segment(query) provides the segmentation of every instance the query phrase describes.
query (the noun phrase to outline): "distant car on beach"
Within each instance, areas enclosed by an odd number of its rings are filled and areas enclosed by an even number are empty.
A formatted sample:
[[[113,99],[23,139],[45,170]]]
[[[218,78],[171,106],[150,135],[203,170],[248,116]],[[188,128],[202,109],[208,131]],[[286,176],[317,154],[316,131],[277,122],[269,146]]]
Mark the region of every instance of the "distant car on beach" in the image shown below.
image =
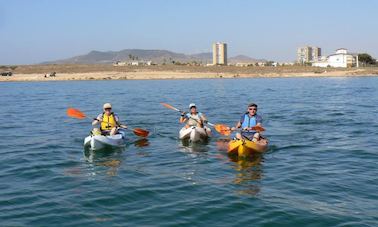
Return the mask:
[[[1,72],[1,76],[12,76],[13,73],[10,71],[4,71],[6,72]]]
[[[56,72],[50,72],[52,73],[48,73],[44,75],[45,78],[50,77],[55,77],[56,76]]]

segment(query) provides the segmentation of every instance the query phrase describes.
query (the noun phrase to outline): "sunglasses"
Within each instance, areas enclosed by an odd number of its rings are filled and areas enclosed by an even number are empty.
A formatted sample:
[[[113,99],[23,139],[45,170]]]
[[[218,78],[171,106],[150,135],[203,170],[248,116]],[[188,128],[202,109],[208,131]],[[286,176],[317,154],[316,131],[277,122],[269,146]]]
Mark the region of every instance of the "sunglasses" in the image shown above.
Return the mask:
[[[105,108],[105,110],[111,110],[111,108]]]
[[[248,108],[248,110],[257,110],[257,108]]]

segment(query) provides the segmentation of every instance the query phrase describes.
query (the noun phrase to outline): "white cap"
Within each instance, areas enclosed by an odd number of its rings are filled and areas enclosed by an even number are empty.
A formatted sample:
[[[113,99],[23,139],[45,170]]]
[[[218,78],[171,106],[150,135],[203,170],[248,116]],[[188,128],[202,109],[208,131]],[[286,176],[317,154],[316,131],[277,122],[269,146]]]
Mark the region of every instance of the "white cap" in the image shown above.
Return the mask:
[[[191,107],[196,107],[196,104],[195,103],[191,103],[189,106],[189,109],[193,108]]]
[[[106,103],[103,105],[103,109],[112,108],[111,104],[110,103]]]

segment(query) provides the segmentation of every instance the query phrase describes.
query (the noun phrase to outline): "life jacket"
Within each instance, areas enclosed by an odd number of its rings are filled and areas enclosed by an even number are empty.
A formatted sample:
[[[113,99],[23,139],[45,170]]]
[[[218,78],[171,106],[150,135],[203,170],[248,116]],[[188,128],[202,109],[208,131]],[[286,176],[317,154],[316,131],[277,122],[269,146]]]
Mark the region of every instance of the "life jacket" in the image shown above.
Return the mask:
[[[117,126],[117,123],[114,116],[114,115],[113,111],[109,116],[105,114],[105,111],[102,116],[102,120],[100,129],[103,130],[111,130],[112,128]]]
[[[202,113],[198,112],[196,113],[198,114],[192,115],[191,113],[187,113],[186,115],[186,119],[187,117],[188,119],[187,125],[192,126],[197,126],[198,123],[201,122]]]
[[[249,128],[255,126],[256,126],[257,122],[256,117],[258,115],[255,115],[252,117],[249,116],[249,114],[244,114],[244,119],[241,126],[242,128],[242,129],[247,127]],[[242,130],[245,132],[254,132],[256,131],[250,130]]]

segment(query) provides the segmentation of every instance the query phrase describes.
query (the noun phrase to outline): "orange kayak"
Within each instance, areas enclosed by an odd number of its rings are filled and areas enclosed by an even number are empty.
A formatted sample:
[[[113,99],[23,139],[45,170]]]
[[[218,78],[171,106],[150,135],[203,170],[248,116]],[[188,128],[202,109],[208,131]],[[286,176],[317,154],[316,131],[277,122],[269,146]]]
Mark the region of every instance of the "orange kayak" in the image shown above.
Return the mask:
[[[268,147],[268,140],[264,139],[259,140],[261,141],[255,142],[248,140],[232,140],[229,142],[228,149],[228,154],[233,155],[237,155],[240,157],[247,157],[256,152],[260,153],[266,151]]]

